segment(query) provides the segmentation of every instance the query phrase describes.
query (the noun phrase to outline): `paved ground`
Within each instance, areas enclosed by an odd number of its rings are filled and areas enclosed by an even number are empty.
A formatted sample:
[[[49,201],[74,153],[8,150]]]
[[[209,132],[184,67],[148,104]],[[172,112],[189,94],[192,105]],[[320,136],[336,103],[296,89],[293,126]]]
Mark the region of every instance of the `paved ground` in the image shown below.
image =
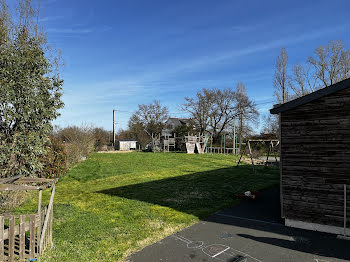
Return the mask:
[[[240,205],[222,211],[186,229],[145,248],[129,257],[129,261],[138,262],[144,262],[167,261],[171,262],[196,261],[253,262],[328,262],[350,261],[350,241],[340,240],[332,235],[303,230],[294,229],[283,226],[283,222],[279,217],[279,196],[278,187],[261,194],[256,201],[243,201]]]

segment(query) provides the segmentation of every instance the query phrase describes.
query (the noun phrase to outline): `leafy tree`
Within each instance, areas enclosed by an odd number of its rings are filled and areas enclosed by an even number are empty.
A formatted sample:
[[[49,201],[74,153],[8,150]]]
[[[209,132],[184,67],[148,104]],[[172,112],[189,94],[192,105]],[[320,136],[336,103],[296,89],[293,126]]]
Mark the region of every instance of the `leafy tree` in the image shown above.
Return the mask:
[[[58,73],[58,65],[56,57],[51,59],[49,55],[49,49],[43,33],[38,32],[38,27],[36,15],[39,10],[34,10],[30,0],[19,1],[19,15],[13,19],[4,0],[0,0],[0,83],[0,177],[7,177],[19,174],[30,176],[36,176],[43,168],[41,157],[46,154],[45,144],[49,143],[49,135],[52,130],[51,122],[59,115],[58,110],[64,106],[61,100],[61,89],[63,82]]]

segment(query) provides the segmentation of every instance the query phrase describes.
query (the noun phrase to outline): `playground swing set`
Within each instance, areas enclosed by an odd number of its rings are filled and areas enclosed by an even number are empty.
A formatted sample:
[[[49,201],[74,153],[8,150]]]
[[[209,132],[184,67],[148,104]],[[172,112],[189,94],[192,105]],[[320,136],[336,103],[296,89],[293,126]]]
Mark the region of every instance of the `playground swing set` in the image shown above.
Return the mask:
[[[269,140],[260,139],[256,140],[248,140],[245,144],[244,149],[241,151],[239,160],[237,163],[236,167],[238,167],[242,159],[243,155],[245,155],[248,147],[248,154],[250,158],[252,167],[254,174],[256,174],[255,164],[260,163],[257,160],[254,164],[254,159],[252,151],[252,147],[253,145],[256,147],[260,144],[264,146],[267,150],[267,155],[266,160],[264,163],[265,166],[267,166],[269,162],[268,160],[269,160],[270,153],[273,153],[275,159],[276,165],[278,165],[277,152],[276,148],[279,144],[279,140]]]

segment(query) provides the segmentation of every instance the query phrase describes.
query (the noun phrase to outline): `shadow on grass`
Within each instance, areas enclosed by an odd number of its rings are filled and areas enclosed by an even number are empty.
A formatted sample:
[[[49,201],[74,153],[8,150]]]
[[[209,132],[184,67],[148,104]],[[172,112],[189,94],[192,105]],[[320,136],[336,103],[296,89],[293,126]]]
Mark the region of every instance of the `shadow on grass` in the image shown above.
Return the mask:
[[[228,207],[237,202],[235,194],[244,192],[248,190],[254,191],[269,187],[278,184],[279,180],[278,169],[274,168],[261,168],[256,176],[253,174],[250,166],[235,167],[225,168],[179,176],[137,184],[107,189],[97,192],[99,193],[131,199],[150,203],[171,208],[186,213],[194,215],[202,219],[223,208]]]
[[[194,215],[203,220],[217,224],[218,231],[223,224],[235,226],[235,233],[243,241],[247,239],[266,244],[266,250],[270,245],[320,256],[350,260],[350,252],[348,252],[348,241],[338,240],[335,235],[285,227],[281,222],[279,215],[279,190],[275,187],[262,193],[256,201],[244,201],[231,209],[227,209],[213,215],[212,214],[239,202],[234,195],[248,190],[257,191],[278,185],[279,181],[278,169],[272,167],[266,168],[258,168],[258,175],[253,175],[250,166],[240,166],[195,173],[120,187],[112,188],[98,192],[103,194],[141,201],[171,208],[185,213]],[[271,237],[271,233],[277,234],[276,237]],[[264,220],[267,222],[258,222]],[[245,218],[237,218],[237,216]]]

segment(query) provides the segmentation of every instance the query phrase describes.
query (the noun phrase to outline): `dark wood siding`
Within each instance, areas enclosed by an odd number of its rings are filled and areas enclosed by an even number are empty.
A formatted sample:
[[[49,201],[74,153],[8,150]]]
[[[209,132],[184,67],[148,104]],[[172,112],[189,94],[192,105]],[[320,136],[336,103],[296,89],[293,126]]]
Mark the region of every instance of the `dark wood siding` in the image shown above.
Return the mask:
[[[343,200],[343,184],[350,185],[350,88],[348,88],[287,111],[281,113],[281,135],[282,193],[283,213],[285,218],[315,223],[338,226],[343,226]],[[348,186],[348,202],[350,206],[350,186]],[[348,216],[350,224],[350,208],[348,208]]]

